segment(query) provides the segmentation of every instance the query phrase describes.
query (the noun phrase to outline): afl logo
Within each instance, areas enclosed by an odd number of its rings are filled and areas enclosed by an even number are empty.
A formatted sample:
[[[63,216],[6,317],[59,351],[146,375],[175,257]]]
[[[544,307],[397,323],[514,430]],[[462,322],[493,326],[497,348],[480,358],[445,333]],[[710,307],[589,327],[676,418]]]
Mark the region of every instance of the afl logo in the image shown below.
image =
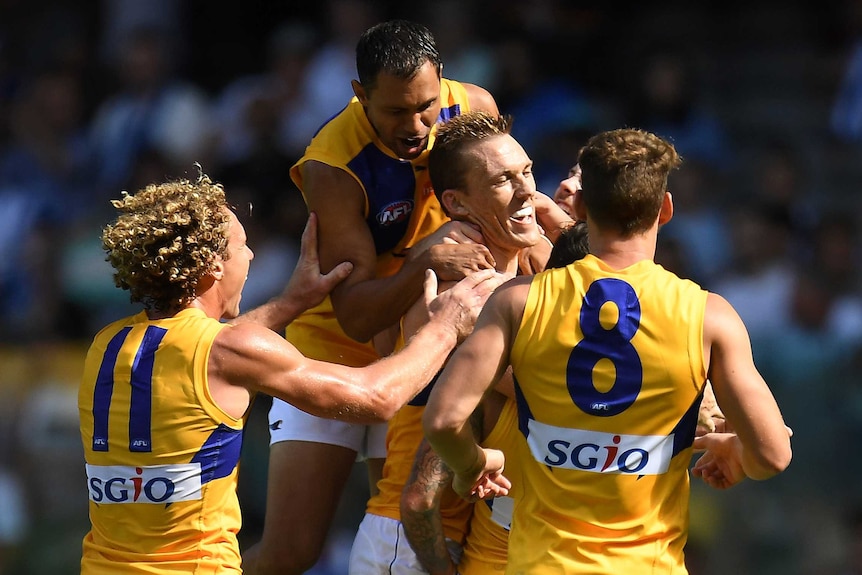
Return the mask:
[[[386,226],[402,222],[408,218],[413,209],[413,202],[408,200],[401,200],[389,204],[382,209],[377,215],[377,221],[379,225]]]

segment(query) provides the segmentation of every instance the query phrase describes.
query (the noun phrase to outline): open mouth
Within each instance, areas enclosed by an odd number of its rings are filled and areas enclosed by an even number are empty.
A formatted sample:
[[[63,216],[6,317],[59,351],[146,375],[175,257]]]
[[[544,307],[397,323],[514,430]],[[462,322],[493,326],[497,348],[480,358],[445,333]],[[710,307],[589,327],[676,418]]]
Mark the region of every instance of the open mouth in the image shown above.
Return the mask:
[[[535,211],[533,206],[527,206],[520,209],[510,216],[509,219],[520,224],[532,224],[534,220],[534,215]]]
[[[400,138],[399,141],[404,148],[406,156],[415,156],[421,153],[424,149],[426,139],[422,137],[414,137],[410,138]]]

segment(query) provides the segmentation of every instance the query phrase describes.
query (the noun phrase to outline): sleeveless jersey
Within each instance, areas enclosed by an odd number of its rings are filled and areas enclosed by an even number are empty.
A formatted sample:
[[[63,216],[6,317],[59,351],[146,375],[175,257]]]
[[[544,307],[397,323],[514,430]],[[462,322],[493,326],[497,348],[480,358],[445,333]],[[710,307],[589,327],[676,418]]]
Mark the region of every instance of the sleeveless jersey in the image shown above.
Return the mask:
[[[412,161],[399,159],[382,144],[358,100],[355,96],[346,108],[322,126],[307,148],[304,155],[291,169],[291,177],[299,189],[303,190],[301,167],[307,161],[314,160],[345,171],[357,181],[365,194],[366,220],[373,237],[377,253],[377,277],[386,277],[396,273],[403,263],[404,251],[431,233],[448,220],[435,196],[428,174],[428,149]],[[371,345],[358,343],[341,330],[332,308],[331,300],[327,297],[321,304],[304,313],[287,327],[286,338],[308,357],[354,366],[368,365],[378,357]],[[463,84],[443,78],[441,82],[441,108],[438,123],[470,110]],[[432,128],[428,148],[432,146],[437,129]]]
[[[418,448],[423,438],[422,417],[427,400],[434,382],[433,381],[409,403],[400,409],[389,422],[386,437],[386,457],[381,478],[377,483],[378,493],[372,496],[367,503],[366,513],[386,517],[400,521],[400,502],[402,491],[409,478]],[[440,504],[441,517],[444,535],[459,544],[463,544],[471,512],[472,504],[461,498],[449,488],[443,493]]]
[[[87,355],[78,398],[82,439],[85,454],[91,528],[83,543],[81,574],[221,574],[242,572],[237,535],[242,521],[236,490],[244,420],[231,417],[214,404],[208,388],[207,365],[214,338],[226,325],[208,317],[199,309],[187,309],[170,318],[150,321],[143,312],[107,326],[96,335]]]
[[[699,401],[706,378],[702,334],[707,293],[696,284],[680,278],[651,261],[643,261],[617,272],[590,255],[571,265],[537,274],[531,283],[521,325],[513,343],[510,358],[515,377],[520,429],[530,451],[522,463],[527,488],[515,509],[510,537],[509,574],[542,575],[552,573],[604,574],[685,574],[683,551],[688,529],[689,469]]]
[[[485,440],[481,442],[482,446],[502,450],[506,458],[504,474],[513,484],[508,496],[478,501],[474,505],[467,538],[464,545],[463,554],[457,570],[460,575],[502,575],[507,565],[508,538],[514,504],[524,486],[519,463],[523,450],[523,439],[518,430],[518,422],[515,401],[506,400],[497,422]]]

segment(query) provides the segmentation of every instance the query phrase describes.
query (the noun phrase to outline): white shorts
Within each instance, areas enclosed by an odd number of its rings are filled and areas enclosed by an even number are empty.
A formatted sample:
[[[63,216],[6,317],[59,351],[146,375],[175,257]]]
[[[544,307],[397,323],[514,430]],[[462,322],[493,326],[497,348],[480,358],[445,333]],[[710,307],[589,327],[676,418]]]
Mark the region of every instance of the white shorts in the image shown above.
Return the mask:
[[[387,424],[361,425],[313,416],[278,398],[273,398],[268,418],[269,422],[270,444],[285,441],[304,441],[341,446],[357,452],[359,460],[385,458],[386,452],[385,444]]]
[[[401,522],[387,517],[366,513],[357,531],[350,553],[348,575],[427,575],[428,571],[421,565],[408,541]],[[460,559],[461,547],[453,541],[447,539],[447,547],[456,564]]]

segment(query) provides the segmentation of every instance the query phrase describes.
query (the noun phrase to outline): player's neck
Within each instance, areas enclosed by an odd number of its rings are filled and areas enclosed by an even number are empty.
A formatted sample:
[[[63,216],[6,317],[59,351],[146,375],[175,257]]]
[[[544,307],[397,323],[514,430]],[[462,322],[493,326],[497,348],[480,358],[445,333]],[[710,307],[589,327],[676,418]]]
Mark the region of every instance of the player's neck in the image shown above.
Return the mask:
[[[601,260],[610,267],[617,270],[626,268],[644,260],[654,260],[656,248],[656,235],[650,232],[626,238],[621,238],[617,235],[603,234],[590,235],[590,253]]]
[[[519,249],[507,248],[502,248],[489,243],[487,246],[496,263],[495,269],[499,272],[504,273],[509,273],[513,275],[517,274],[518,268],[518,259]]]

